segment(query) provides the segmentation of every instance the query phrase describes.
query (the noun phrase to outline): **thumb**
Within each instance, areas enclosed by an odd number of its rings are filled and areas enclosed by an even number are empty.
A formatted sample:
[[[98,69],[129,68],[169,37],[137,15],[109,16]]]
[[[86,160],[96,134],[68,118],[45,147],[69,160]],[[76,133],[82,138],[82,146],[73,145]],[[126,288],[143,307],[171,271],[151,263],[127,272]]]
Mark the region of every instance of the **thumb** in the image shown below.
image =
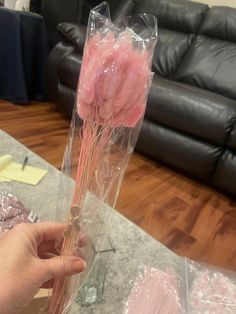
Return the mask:
[[[82,272],[85,268],[86,267],[86,263],[80,258],[72,256],[58,256],[53,258],[45,260],[47,279],[48,280],[50,280],[59,277],[63,277],[69,275],[71,275]]]

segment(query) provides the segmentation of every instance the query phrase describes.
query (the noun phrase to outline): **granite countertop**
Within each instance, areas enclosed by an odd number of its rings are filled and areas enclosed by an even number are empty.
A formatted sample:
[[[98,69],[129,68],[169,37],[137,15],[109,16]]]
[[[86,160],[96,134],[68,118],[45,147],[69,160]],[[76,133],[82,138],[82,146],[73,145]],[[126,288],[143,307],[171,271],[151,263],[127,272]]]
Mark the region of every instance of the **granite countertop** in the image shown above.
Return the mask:
[[[40,183],[36,186],[14,182],[14,181],[7,183],[6,182],[0,183],[0,189],[8,189],[19,197],[26,207],[30,208],[37,213],[41,213],[39,218],[43,221],[56,219],[56,208],[57,200],[60,178],[60,171],[59,171],[37,155],[35,154],[6,133],[0,130],[0,155],[11,154],[16,162],[23,163],[25,157],[28,156],[28,165],[30,165],[48,170],[48,174],[42,179]]]
[[[161,244],[125,218],[116,212],[113,218],[110,230],[110,235],[116,247],[116,251],[109,270],[105,284],[104,301],[103,301],[95,306],[83,307],[81,308],[78,304],[74,304],[70,313],[73,314],[79,313],[94,314],[121,314],[130,291],[132,287],[132,281],[134,281],[139,272],[139,267],[142,265],[157,267],[164,269],[167,267],[172,267],[178,271],[181,264],[180,258],[178,257]]]
[[[75,302],[70,312],[72,314],[80,313],[89,314],[95,313],[98,314],[121,314],[124,306],[124,302],[126,301],[132,286],[130,281],[135,280],[138,273],[139,267],[142,264],[156,267],[165,268],[171,266],[177,270],[180,266],[180,258],[139,228],[115,211],[109,232],[116,248],[116,251],[106,279],[104,297],[104,301],[96,305],[82,308]],[[43,168],[48,170],[48,174],[36,187],[15,182],[7,183],[0,183],[0,189],[8,188],[22,200],[24,204],[39,214],[40,220],[56,220],[56,213],[58,190],[60,179],[60,172],[7,134],[0,130],[0,155],[7,154],[12,154],[17,162],[23,162],[25,156],[29,156],[29,164]]]

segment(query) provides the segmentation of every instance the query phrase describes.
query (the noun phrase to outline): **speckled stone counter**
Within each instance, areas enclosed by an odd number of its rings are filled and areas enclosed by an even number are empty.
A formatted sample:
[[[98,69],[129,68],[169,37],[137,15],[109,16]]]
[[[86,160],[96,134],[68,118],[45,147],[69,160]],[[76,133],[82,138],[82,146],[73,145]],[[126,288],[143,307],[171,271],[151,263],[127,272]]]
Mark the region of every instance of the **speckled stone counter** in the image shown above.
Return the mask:
[[[136,278],[139,266],[142,264],[151,266],[164,268],[170,266],[178,269],[180,262],[179,258],[165,247],[118,213],[115,211],[110,230],[110,235],[116,247],[116,252],[109,270],[105,284],[104,301],[97,305],[86,307],[81,307],[75,302],[70,313],[75,314],[81,313],[86,314],[121,314],[131,288],[131,281]],[[18,195],[25,204],[39,214],[41,221],[55,219],[56,213],[57,191],[59,183],[60,172],[51,166],[38,156],[34,154],[25,147],[0,130],[0,155],[8,153],[12,154],[15,160],[22,162],[27,154],[29,158],[29,164],[41,167],[49,171],[47,176],[35,187],[14,182],[8,183],[0,183],[0,188],[10,188],[14,193]]]
[[[56,215],[56,207],[60,175],[59,171],[50,165],[44,160],[29,150],[24,146],[11,137],[7,134],[0,130],[0,155],[11,154],[16,162],[23,163],[25,157],[28,156],[28,164],[36,167],[40,167],[44,169],[48,170],[48,174],[42,179],[40,183],[36,186],[29,185],[16,182],[13,181],[8,183],[0,183],[0,189],[9,189],[19,197],[26,207],[30,208],[37,213],[41,213],[40,216],[41,220],[44,221],[54,219]]]
[[[116,212],[113,219],[112,225],[110,229],[110,234],[117,249],[108,273],[105,285],[104,301],[96,306],[84,307],[81,308],[75,303],[70,314],[84,313],[89,314],[97,313],[102,314],[121,314],[132,286],[131,282],[137,277],[138,269],[141,264],[154,266],[164,268],[171,266],[178,270],[179,264],[179,258],[174,254],[139,228],[118,213]]]

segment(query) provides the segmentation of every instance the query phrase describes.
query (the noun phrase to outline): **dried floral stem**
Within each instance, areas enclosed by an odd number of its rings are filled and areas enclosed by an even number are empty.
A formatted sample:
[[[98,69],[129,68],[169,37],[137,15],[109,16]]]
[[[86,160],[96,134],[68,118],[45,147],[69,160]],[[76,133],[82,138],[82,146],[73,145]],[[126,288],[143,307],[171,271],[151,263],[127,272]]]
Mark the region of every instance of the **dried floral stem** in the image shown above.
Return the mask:
[[[86,194],[89,190],[94,173],[96,169],[97,163],[105,147],[108,143],[111,133],[109,128],[105,127],[99,127],[98,124],[85,121],[83,128],[83,140],[78,165],[76,179],[76,184],[71,207],[68,218],[68,226],[65,235],[61,255],[77,255],[77,249],[80,236],[80,226],[81,212]],[[50,301],[48,310],[49,314],[61,314],[65,313],[68,302],[71,298],[73,283],[72,277],[61,277],[55,281],[53,289],[53,294]]]

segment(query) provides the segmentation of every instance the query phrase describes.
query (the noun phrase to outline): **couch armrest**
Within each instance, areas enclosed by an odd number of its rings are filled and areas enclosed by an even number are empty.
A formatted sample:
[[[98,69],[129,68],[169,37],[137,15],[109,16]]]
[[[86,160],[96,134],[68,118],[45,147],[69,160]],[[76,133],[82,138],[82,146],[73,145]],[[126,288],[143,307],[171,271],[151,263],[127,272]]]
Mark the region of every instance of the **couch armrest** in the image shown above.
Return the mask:
[[[83,50],[86,38],[86,33],[87,27],[82,25],[78,26],[76,24],[66,23],[62,23],[57,26],[58,31],[65,41],[77,47],[82,54],[83,52]]]

